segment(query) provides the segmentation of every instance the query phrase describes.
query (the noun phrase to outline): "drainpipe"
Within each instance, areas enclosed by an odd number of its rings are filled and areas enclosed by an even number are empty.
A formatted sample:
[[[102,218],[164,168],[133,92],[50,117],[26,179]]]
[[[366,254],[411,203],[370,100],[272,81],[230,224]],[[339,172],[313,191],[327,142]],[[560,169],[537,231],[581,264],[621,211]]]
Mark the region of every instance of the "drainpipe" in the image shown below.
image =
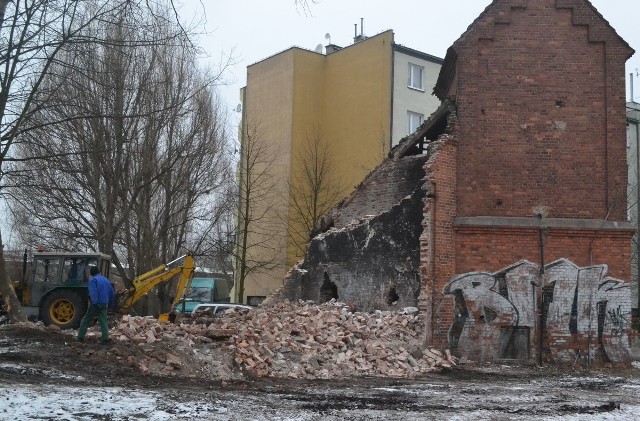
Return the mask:
[[[639,260],[640,252],[638,244],[640,240],[640,121],[635,121],[636,135],[636,140],[635,138],[636,146],[636,187],[637,199],[636,203],[635,216],[637,224],[636,241],[636,277],[638,293],[638,308],[640,312],[640,258]],[[632,82],[633,84],[633,77]]]
[[[537,216],[539,220],[539,233],[540,255],[541,264],[540,271],[540,275],[543,276],[545,272],[544,271],[545,260],[544,259],[544,232],[546,228],[543,226],[542,221],[542,217],[543,219],[542,213],[538,213]]]
[[[544,232],[546,229],[543,224],[542,217],[543,219],[542,213],[538,213],[537,215],[539,222],[539,234],[540,256],[541,263],[540,266],[540,291],[541,297],[540,297],[539,320],[539,345],[538,362],[541,367],[543,364],[543,354],[544,332],[544,275],[545,271],[544,266],[545,266],[544,253]]]

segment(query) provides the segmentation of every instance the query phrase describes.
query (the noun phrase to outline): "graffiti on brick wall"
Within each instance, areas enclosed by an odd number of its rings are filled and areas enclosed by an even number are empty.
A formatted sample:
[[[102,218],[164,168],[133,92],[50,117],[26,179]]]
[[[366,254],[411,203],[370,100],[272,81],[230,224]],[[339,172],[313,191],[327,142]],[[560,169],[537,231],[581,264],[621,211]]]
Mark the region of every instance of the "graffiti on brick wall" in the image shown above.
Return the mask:
[[[616,363],[626,362],[629,358],[629,343],[628,332],[631,309],[629,284],[606,276],[607,266],[603,265],[581,268],[566,259],[561,259],[545,266],[544,275],[540,275],[540,266],[527,261],[522,261],[494,273],[469,273],[457,276],[445,288],[444,293],[452,297],[455,304],[454,321],[449,332],[450,347],[471,358],[483,360],[530,358],[539,345],[535,342],[541,325],[544,330],[543,348],[546,358],[557,361],[567,361],[586,356]],[[542,318],[538,308],[543,301]]]

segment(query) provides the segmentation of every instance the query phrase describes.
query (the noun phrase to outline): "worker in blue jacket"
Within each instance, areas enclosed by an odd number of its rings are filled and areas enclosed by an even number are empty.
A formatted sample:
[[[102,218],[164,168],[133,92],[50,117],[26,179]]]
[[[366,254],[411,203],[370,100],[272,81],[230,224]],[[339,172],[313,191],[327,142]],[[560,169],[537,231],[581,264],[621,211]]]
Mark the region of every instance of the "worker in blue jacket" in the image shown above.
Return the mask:
[[[101,330],[101,343],[105,344],[109,343],[109,330],[107,318],[108,309],[114,302],[115,293],[111,284],[107,278],[101,275],[98,267],[93,266],[90,270],[91,278],[88,282],[88,288],[90,304],[80,324],[78,332],[77,340],[83,342],[89,325],[97,314]]]

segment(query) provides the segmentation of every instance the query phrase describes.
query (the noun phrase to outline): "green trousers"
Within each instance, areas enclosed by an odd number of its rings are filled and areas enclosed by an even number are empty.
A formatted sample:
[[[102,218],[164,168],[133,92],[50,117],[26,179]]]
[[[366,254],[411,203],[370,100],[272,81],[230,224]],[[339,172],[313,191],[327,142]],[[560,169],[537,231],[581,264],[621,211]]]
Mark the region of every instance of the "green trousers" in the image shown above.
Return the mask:
[[[109,341],[109,330],[107,318],[108,305],[100,305],[90,304],[81,322],[79,327],[77,339],[80,340],[84,340],[89,325],[97,314],[98,320],[101,330],[101,341]]]

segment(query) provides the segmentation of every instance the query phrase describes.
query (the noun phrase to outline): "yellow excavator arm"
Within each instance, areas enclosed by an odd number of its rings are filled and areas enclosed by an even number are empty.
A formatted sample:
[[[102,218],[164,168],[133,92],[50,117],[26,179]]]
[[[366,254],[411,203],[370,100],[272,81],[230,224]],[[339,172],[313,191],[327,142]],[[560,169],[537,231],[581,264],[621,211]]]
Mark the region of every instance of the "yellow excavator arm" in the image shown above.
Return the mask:
[[[190,282],[194,274],[195,264],[192,255],[186,255],[178,258],[171,262],[162,265],[137,277],[132,281],[132,285],[129,289],[125,290],[123,299],[118,307],[118,312],[124,313],[130,309],[137,301],[154,288],[161,284],[169,281],[176,276],[180,274],[180,277],[172,305],[172,310],[176,306]],[[181,265],[170,267],[175,263],[184,259]],[[168,315],[163,315],[159,318],[167,321]]]

